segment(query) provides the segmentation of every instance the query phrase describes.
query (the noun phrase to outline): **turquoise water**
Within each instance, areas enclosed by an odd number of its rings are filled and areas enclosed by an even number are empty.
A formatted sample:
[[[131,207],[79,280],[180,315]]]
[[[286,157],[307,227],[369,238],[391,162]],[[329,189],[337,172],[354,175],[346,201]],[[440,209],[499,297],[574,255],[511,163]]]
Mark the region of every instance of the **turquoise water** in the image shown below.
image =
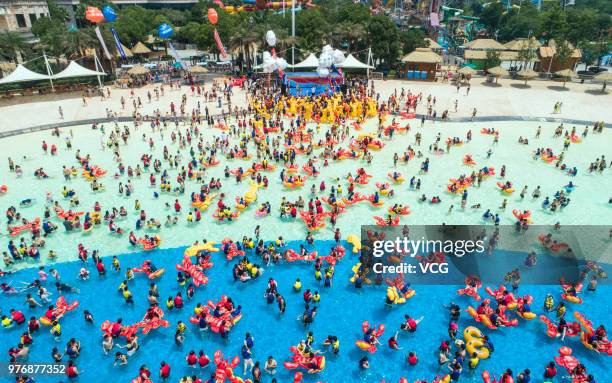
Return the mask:
[[[187,302],[184,309],[165,313],[171,325],[139,337],[140,349],[129,361],[127,366],[112,366],[113,358],[102,353],[100,323],[107,319],[113,321],[121,316],[126,324],[140,321],[147,307],[148,278],[139,273],[130,284],[135,306],[127,306],[116,289],[124,275],[110,271],[110,258],[105,258],[108,274],[99,278],[90,263],[91,277],[87,282],[76,279],[81,262],[71,262],[55,265],[65,283],[80,288],[81,294],[66,294],[68,301],[79,299],[80,306],[61,320],[63,333],[61,341],[56,343],[45,327],[36,335],[29,362],[48,362],[52,346],[62,349],[71,336],[82,342],[82,353],[76,362],[83,375],[79,380],[93,383],[106,382],[111,375],[114,381],[126,382],[135,377],[140,365],[146,364],[156,377],[160,362],[164,360],[172,365],[172,382],[187,374],[207,378],[211,370],[193,370],[185,365],[185,357],[190,350],[203,350],[210,356],[220,348],[226,356],[239,355],[244,334],[249,331],[255,338],[254,359],[263,363],[268,355],[273,355],[280,365],[289,359],[289,347],[304,339],[307,331],[314,331],[316,349],[330,333],[339,337],[341,352],[336,356],[326,353],[327,368],[315,377],[307,376],[307,382],[378,382],[382,379],[395,383],[401,375],[411,380],[431,378],[448,370],[438,368],[436,347],[447,337],[448,311],[442,307],[453,300],[464,309],[475,302],[466,297],[457,297],[455,290],[461,286],[414,286],[417,294],[405,304],[388,308],[384,306],[385,286],[372,286],[357,290],[349,282],[351,268],[358,260],[350,253],[337,265],[332,288],[325,288],[315,281],[312,264],[298,263],[273,265],[266,268],[262,277],[244,283],[232,281],[232,263],[218,253],[211,256],[215,266],[208,271],[209,284],[197,290],[194,300]],[[497,374],[508,367],[517,373],[525,368],[532,369],[533,381],[539,382],[545,364],[557,355],[557,349],[563,345],[571,347],[575,355],[600,382],[605,382],[609,373],[609,358],[586,350],[576,338],[550,339],[545,333],[545,326],[538,319],[528,322],[521,320],[518,327],[484,331],[495,345],[495,352],[474,371],[465,370],[461,378],[462,382],[481,382],[480,373],[486,369]],[[184,345],[180,348],[173,343],[174,328],[178,320],[187,321],[197,302],[217,301],[221,295],[227,295],[243,307],[241,321],[231,330],[229,342],[223,341],[218,334],[207,332],[201,337],[195,325],[190,325]],[[166,268],[166,273],[156,280],[160,291],[160,302],[184,289],[177,285],[175,265],[182,257],[183,247],[143,253],[124,254],[119,257],[123,269],[139,266],[145,259],[152,259],[157,267]],[[573,318],[573,310],[579,310],[597,325],[602,323],[610,327],[609,286],[601,285],[595,293],[583,293],[584,304],[568,306],[568,318]],[[375,325],[384,324],[387,329],[381,339],[382,344],[376,354],[368,354],[372,368],[365,373],[358,370],[357,361],[365,354],[354,345],[355,340],[362,338],[361,324],[364,319]],[[304,289],[318,290],[321,294],[318,314],[313,324],[307,328],[297,319],[303,310],[302,294],[293,292],[292,285],[296,278],[301,278]],[[386,344],[387,339],[398,329],[404,314],[424,318],[415,334],[399,334],[399,343],[403,350],[394,352]],[[519,294],[531,294],[535,299],[531,310],[541,314],[544,296],[549,292],[559,301],[560,286],[520,285]],[[274,278],[287,302],[287,312],[280,316],[276,305],[267,305],[263,297],[269,276]],[[43,309],[28,310],[23,303],[24,295],[2,295],[0,306],[4,314],[11,308],[21,308],[27,317],[44,315]],[[497,251],[494,255],[499,261],[500,272],[521,266],[525,254]],[[31,281],[37,276],[36,269],[26,269],[0,279],[18,286],[20,281]],[[6,348],[16,345],[22,330],[14,328],[0,331],[0,343]],[[277,377],[279,382],[291,382],[294,373],[279,367]],[[412,368],[404,361],[409,350],[417,353],[419,364]],[[464,311],[459,322],[460,330],[476,323]],[[315,249],[326,255],[333,243],[317,240]],[[95,316],[95,326],[84,323],[82,312],[85,308]],[[545,269],[550,262],[549,256],[539,255],[537,270]],[[36,381],[53,382],[61,379],[44,377]],[[523,270],[524,280],[529,281],[532,271]],[[298,243],[290,243],[291,248],[298,248]],[[241,364],[235,371],[241,376]],[[559,376],[567,375],[560,368]]]
[[[280,233],[277,227],[282,224],[282,235],[287,239],[302,239],[307,234],[302,220],[280,220],[278,207],[281,195],[294,202],[301,196],[307,201],[311,197],[310,186],[325,181],[327,188],[325,193],[316,192],[319,197],[326,196],[338,177],[346,194],[348,173],[365,166],[368,173],[374,175],[369,185],[356,187],[361,194],[373,194],[375,182],[389,182],[387,175],[393,165],[393,153],[404,153],[408,145],[423,152],[423,158],[415,158],[406,164],[398,163],[397,170],[408,180],[414,175],[422,180],[421,191],[409,191],[408,182],[392,186],[396,194],[380,208],[373,208],[367,203],[354,205],[338,219],[337,225],[345,235],[357,232],[355,224],[374,224],[373,216],[385,216],[388,207],[396,203],[410,205],[411,214],[402,218],[401,224],[481,224],[484,210],[489,209],[500,214],[501,224],[514,224],[513,209],[531,210],[534,224],[549,225],[559,221],[563,224],[612,224],[609,200],[612,183],[608,168],[603,174],[587,172],[588,165],[603,154],[609,154],[610,129],[598,135],[589,134],[581,144],[572,144],[566,153],[564,162],[578,168],[578,176],[570,177],[552,165],[532,158],[532,153],[537,147],[552,148],[556,155],[562,150],[563,139],[552,137],[556,124],[543,122],[541,139],[534,139],[537,122],[459,123],[427,122],[423,129],[417,120],[398,120],[402,126],[410,121],[414,129],[407,135],[396,134],[393,140],[383,139],[386,147],[375,153],[370,167],[362,160],[331,161],[327,168],[319,160],[320,175],[300,189],[285,189],[280,180],[281,165],[273,172],[265,173],[271,182],[268,188],[259,190],[257,204],[246,211],[232,224],[220,224],[212,219],[214,205],[203,213],[203,222],[193,225],[186,221],[186,210],[189,206],[189,195],[201,186],[192,180],[186,182],[186,194],[179,196],[162,192],[157,200],[152,194],[160,189],[149,187],[148,172],[131,180],[136,190],[131,197],[118,195],[118,183],[126,184],[129,177],[112,178],[117,169],[110,148],[102,149],[100,132],[87,126],[73,127],[73,150],[66,150],[64,140],[70,129],[64,129],[60,138],[52,137],[49,131],[17,136],[2,140],[3,156],[12,158],[25,170],[21,179],[8,172],[7,160],[2,160],[0,167],[3,176],[0,183],[8,185],[8,193],[0,197],[0,210],[16,205],[23,216],[29,219],[43,215],[47,192],[65,208],[69,208],[68,201],[60,194],[64,184],[78,192],[80,206],[74,210],[91,211],[95,202],[100,202],[103,211],[124,206],[128,212],[128,218],[115,222],[128,231],[134,229],[138,213],[134,208],[135,199],[139,200],[148,217],[157,219],[163,223],[172,210],[164,207],[165,203],[173,204],[177,197],[183,206],[178,225],[161,229],[162,247],[169,248],[181,246],[206,237],[213,238],[252,236],[254,227],[261,224],[261,237],[274,238]],[[47,245],[41,251],[45,263],[49,249],[56,250],[60,261],[76,259],[76,247],[80,243],[105,255],[139,250],[130,246],[126,237],[118,238],[110,234],[103,224],[88,234],[78,232],[66,234],[61,226],[59,232],[46,238]],[[153,154],[155,158],[161,158],[163,146],[167,146],[171,154],[182,153],[184,165],[189,155],[189,147],[182,149],[171,143],[170,134],[174,126],[163,132],[163,138],[147,126],[136,129],[130,124],[132,135],[127,146],[120,144],[123,164],[136,167],[143,153]],[[79,176],[65,183],[62,174],[62,165],[79,167],[74,155],[79,148],[82,155],[91,154],[91,163],[109,171],[100,181],[106,186],[106,192],[92,192],[86,179]],[[466,210],[460,210],[461,197],[448,194],[446,190],[449,180],[478,169],[483,166],[495,167],[498,175],[482,182],[481,188],[470,187]],[[248,189],[248,181],[236,185],[235,178],[223,178],[223,167],[247,168],[251,162],[242,160],[226,160],[222,158],[221,164],[207,171],[206,182],[212,177],[221,179],[227,203],[233,207],[235,197],[244,195]],[[570,182],[578,185],[571,195],[572,204],[554,214],[541,208],[542,199],[531,199],[531,193],[539,184],[543,196],[551,196]],[[468,130],[472,131],[473,141],[451,149],[450,154],[435,155],[428,150],[437,134],[441,135],[442,148],[447,137],[457,136],[464,140]],[[511,195],[501,194],[495,182],[503,181],[498,173],[504,164],[507,170],[505,179],[513,182],[516,192]],[[255,215],[256,208],[262,202],[271,202],[273,214],[262,218]],[[57,156],[45,155],[40,148],[43,140],[59,147]],[[494,145],[492,136],[481,134],[480,129],[494,127],[501,132],[499,144]],[[416,201],[422,194],[441,197],[443,203],[432,205]],[[418,175],[420,164],[426,156],[431,159],[429,175]],[[222,134],[218,129],[209,129],[201,133],[205,143]],[[334,234],[329,226],[315,233],[316,238],[331,239]],[[43,180],[36,179],[32,172],[41,165],[51,178]],[[473,167],[463,165],[462,158],[471,153],[477,165]],[[351,135],[375,130],[375,120],[364,123],[364,129]],[[19,201],[32,197],[34,205],[19,209]],[[155,148],[151,151],[141,135],[155,139]],[[422,133],[422,146],[414,147],[414,133]],[[529,137],[530,145],[518,145],[518,136]],[[529,187],[526,198],[521,199],[519,194],[524,185]],[[170,177],[175,187],[176,169],[170,169]],[[155,232],[143,229],[136,233],[138,237]],[[301,167],[307,159],[299,155],[296,163]],[[504,199],[509,200],[506,209],[499,209]],[[9,239],[4,236],[0,240],[4,249]],[[490,159],[485,158],[488,149],[494,151]],[[470,207],[479,203],[483,207],[477,210]],[[106,124],[106,138],[112,125]],[[347,149],[348,140],[339,145]],[[579,135],[585,127],[577,126]],[[323,136],[324,126],[316,139]],[[180,126],[183,133],[189,126]]]

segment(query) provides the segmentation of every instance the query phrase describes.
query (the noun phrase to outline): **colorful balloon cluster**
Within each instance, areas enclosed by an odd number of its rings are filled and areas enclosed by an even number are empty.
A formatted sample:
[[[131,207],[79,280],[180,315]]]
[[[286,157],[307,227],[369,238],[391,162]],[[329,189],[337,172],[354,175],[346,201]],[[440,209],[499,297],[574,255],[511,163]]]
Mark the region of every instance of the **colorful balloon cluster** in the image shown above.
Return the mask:
[[[345,59],[344,53],[337,49],[333,49],[330,45],[326,45],[322,48],[322,52],[319,58],[319,63],[317,71],[320,77],[326,77],[330,75],[330,70],[336,65],[342,63]]]

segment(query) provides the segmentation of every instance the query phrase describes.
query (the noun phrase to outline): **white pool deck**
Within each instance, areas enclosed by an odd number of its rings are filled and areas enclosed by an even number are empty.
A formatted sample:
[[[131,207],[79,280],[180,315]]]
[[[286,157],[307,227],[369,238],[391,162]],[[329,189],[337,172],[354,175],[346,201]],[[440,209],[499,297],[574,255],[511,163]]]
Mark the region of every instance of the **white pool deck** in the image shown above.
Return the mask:
[[[569,119],[612,122],[612,95],[600,93],[601,85],[591,84],[567,83],[567,90],[560,90],[562,83],[547,81],[529,81],[530,88],[517,88],[524,83],[518,80],[500,79],[498,87],[483,84],[485,79],[474,78],[468,95],[464,86],[458,94],[456,88],[449,84],[416,82],[393,80],[387,81],[375,80],[375,90],[381,94],[381,100],[385,100],[394,90],[403,88],[414,93],[423,92],[424,97],[430,94],[438,100],[435,108],[439,117],[445,109],[449,110],[451,118],[470,117],[474,107],[478,111],[477,116],[513,116]],[[99,97],[89,98],[85,106],[80,97],[55,101],[36,102],[0,107],[1,124],[0,132],[59,122],[93,119],[106,117],[106,110],[110,109],[124,117],[130,117],[132,112],[130,90],[111,88],[111,98],[102,102]],[[149,85],[135,90],[135,96],[142,98],[143,106],[139,111],[142,115],[151,114],[159,108],[164,112],[169,110],[170,101],[179,104],[182,94],[188,94],[186,111],[191,111],[200,100],[202,111],[206,104],[212,114],[219,113],[216,102],[203,103],[203,97],[192,97],[188,86],[179,90],[166,91],[159,101],[147,102],[147,90],[152,92],[156,85]],[[247,105],[244,92],[239,89],[234,89],[233,104],[239,107]],[[553,114],[553,105],[559,101],[563,103],[561,113]],[[120,100],[122,95],[126,100],[126,109],[121,111]],[[425,113],[426,103],[422,102],[417,113]],[[60,119],[58,109],[61,105],[65,119]],[[454,101],[458,99],[458,112],[454,112]]]

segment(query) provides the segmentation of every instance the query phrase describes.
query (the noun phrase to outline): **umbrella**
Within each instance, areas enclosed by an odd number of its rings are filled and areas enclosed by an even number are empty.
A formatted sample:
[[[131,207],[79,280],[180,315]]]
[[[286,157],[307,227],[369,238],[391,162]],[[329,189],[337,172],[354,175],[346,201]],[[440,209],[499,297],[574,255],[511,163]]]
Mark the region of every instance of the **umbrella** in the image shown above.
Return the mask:
[[[525,85],[526,85],[528,80],[532,78],[534,78],[538,76],[538,73],[531,69],[523,69],[517,73],[517,75],[525,80]]]
[[[508,75],[508,71],[505,69],[499,66],[493,68],[487,69],[487,72],[493,76],[496,77],[496,84],[499,77]]]
[[[209,72],[208,69],[205,68],[200,66],[194,66],[189,69],[189,70],[192,74],[207,73]]]
[[[568,79],[570,79],[574,77],[576,77],[576,73],[573,70],[569,69],[563,69],[565,70],[561,70],[554,73],[564,79],[563,86],[565,88],[566,83]]]
[[[465,75],[473,75],[477,73],[478,72],[474,69],[468,66],[465,66],[463,67],[457,71],[457,73]]]
[[[128,74],[133,75],[143,75],[148,73],[149,71],[150,70],[142,66],[135,66],[133,67],[127,71]]]
[[[610,72],[605,71],[598,74],[593,78],[594,80],[603,82],[602,92],[603,91],[604,91],[606,87],[606,83],[609,81],[612,81],[612,73]]]

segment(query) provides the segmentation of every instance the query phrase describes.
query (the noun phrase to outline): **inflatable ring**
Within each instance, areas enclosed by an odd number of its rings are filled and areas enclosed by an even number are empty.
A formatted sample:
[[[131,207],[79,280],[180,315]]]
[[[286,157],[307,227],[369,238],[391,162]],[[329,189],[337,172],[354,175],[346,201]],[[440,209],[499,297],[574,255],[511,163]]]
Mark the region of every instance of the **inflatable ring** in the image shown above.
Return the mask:
[[[468,326],[464,331],[463,335],[466,342],[466,349],[469,355],[476,354],[477,359],[485,359],[489,358],[490,354],[489,349],[484,346],[484,340],[482,332],[477,328],[473,326]]]

